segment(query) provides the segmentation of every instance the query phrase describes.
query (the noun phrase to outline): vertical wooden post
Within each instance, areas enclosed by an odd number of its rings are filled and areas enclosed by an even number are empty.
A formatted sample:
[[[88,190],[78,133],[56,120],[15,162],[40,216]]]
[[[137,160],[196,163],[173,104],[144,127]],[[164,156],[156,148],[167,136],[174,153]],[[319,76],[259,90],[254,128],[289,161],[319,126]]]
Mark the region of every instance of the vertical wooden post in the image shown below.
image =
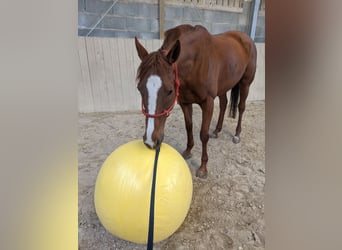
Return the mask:
[[[164,25],[165,13],[165,9],[164,0],[159,0],[159,37],[160,39],[164,39]]]

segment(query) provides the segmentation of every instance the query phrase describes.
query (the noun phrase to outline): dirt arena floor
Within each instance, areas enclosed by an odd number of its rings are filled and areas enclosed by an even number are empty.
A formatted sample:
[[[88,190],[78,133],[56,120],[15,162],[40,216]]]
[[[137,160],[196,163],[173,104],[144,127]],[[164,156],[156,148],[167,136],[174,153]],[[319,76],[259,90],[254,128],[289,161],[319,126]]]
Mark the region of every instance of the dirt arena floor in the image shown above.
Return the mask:
[[[188,214],[180,228],[171,236],[165,240],[154,245],[154,249],[201,249],[205,250],[218,249],[265,249],[265,241],[264,194],[265,180],[265,101],[247,102],[247,105],[242,124],[241,142],[233,145],[232,138],[237,121],[226,115],[222,131],[217,139],[210,138],[208,145],[208,178],[204,180],[195,177],[195,171],[200,166],[201,150],[201,143],[199,137],[199,133],[201,122],[201,112],[198,106],[194,105],[193,120],[195,145],[192,152],[194,156],[187,161],[193,177],[193,196],[191,206]],[[144,131],[144,117],[140,112],[130,113],[92,113],[79,115],[79,250],[146,249],[146,245],[135,244],[117,238],[106,231],[101,224],[96,214],[93,201],[94,187],[98,172],[106,157],[119,146],[129,141],[142,138]],[[186,147],[186,133],[183,116],[181,109],[177,106],[172,112],[166,123],[164,142],[172,146],[181,153]],[[211,133],[215,128],[218,116],[218,106],[215,106],[215,111],[211,125]]]

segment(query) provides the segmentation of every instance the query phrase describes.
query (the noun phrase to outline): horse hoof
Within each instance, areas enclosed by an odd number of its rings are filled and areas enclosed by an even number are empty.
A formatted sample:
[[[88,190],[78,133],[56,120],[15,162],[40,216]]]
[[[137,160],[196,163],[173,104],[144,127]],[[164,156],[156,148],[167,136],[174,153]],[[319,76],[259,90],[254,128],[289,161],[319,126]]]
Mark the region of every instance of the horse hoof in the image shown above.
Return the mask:
[[[214,139],[218,138],[218,133],[213,132],[213,133],[210,134],[210,138],[216,138]]]
[[[207,171],[203,171],[199,169],[196,171],[196,177],[203,179],[206,179],[208,175]]]
[[[188,159],[192,157],[192,153],[190,152],[184,151],[182,155],[184,159]]]
[[[233,140],[232,138],[233,143],[234,143],[236,144],[240,142],[240,138],[237,136],[233,136]]]

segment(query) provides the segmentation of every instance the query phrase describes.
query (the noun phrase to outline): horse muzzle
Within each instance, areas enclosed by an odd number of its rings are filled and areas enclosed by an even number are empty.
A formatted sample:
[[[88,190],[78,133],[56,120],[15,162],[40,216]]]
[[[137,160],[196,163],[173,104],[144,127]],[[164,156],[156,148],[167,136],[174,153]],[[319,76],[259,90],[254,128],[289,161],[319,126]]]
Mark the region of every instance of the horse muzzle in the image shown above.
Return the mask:
[[[163,140],[163,135],[160,139],[152,140],[148,139],[144,136],[143,140],[145,145],[149,148],[152,149],[154,149],[159,148]]]

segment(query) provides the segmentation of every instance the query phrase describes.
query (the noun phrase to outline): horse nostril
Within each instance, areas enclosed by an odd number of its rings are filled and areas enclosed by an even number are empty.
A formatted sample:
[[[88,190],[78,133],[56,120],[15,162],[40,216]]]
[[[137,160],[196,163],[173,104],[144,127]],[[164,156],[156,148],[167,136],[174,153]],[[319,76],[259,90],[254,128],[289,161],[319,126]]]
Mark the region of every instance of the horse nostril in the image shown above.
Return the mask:
[[[144,144],[150,149],[154,149],[156,144],[152,141],[150,140],[144,140]]]
[[[151,145],[146,142],[143,143],[150,149],[153,149]]]

